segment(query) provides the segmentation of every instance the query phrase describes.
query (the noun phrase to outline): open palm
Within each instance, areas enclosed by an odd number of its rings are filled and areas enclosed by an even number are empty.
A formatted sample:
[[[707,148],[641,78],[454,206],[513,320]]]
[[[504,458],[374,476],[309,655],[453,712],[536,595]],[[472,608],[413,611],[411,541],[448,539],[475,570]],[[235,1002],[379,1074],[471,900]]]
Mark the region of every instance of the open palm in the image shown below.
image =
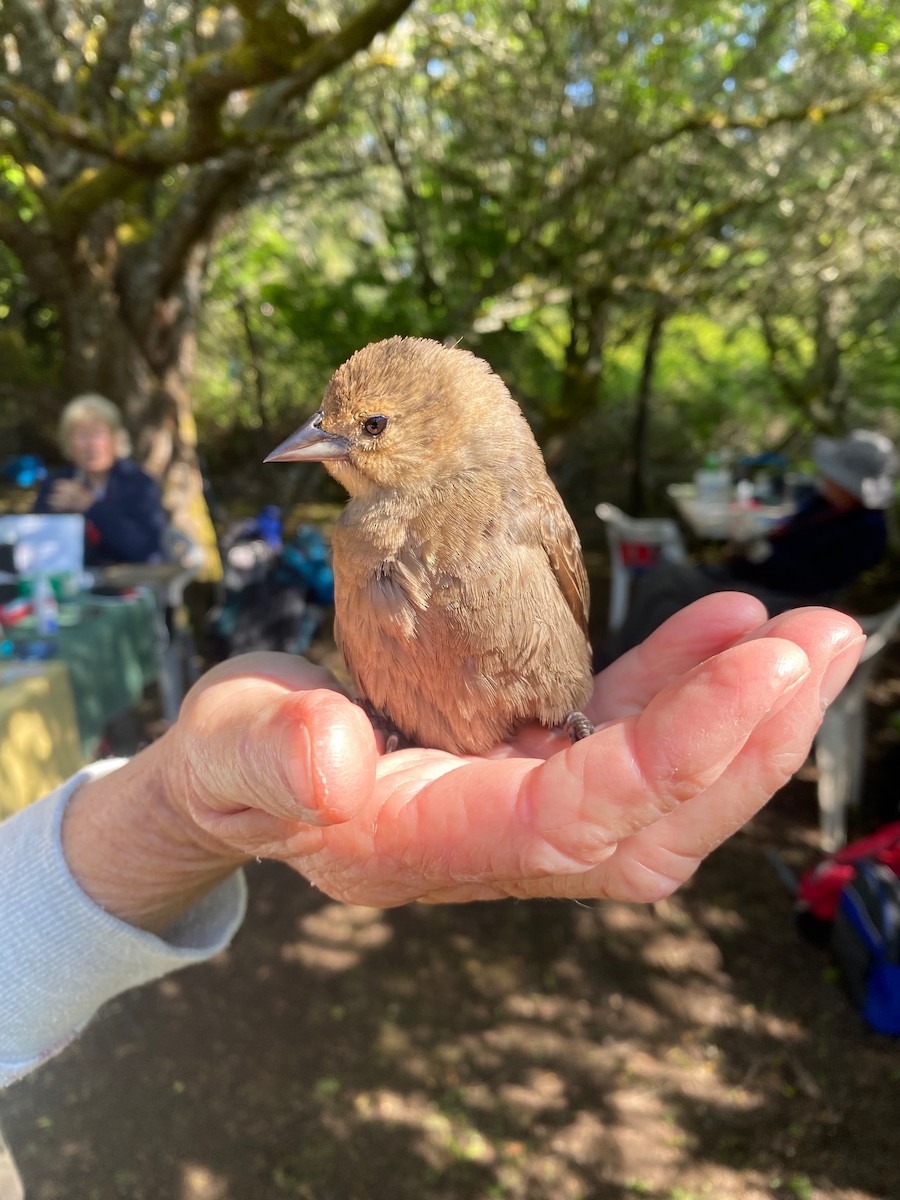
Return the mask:
[[[846,681],[861,653],[862,637],[853,619],[829,609],[799,609],[767,621],[761,604],[746,595],[722,593],[697,601],[599,676],[589,711],[598,731],[577,745],[539,728],[527,728],[514,743],[481,758],[459,758],[441,751],[411,749],[380,755],[369,722],[320,669],[282,655],[260,654],[234,659],[209,673],[190,694],[174,734],[190,771],[190,818],[212,843],[231,853],[283,859],[332,897],[359,904],[389,906],[418,899],[435,902],[514,897],[608,897],[636,901],[659,900],[688,878],[705,855],[744,824],[803,763],[827,703]]]

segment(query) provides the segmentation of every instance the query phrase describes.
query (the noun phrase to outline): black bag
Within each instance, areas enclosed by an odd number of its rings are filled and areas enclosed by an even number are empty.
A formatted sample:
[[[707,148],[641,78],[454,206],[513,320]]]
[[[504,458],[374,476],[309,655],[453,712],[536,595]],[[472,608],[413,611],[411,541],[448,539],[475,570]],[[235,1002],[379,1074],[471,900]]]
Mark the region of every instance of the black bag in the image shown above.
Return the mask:
[[[860,859],[856,865],[856,875],[843,889],[835,918],[832,943],[834,954],[851,996],[869,1025],[879,1033],[900,1036],[900,880],[889,867],[869,859]]]
[[[206,616],[207,658],[216,661],[253,650],[272,650],[303,655],[333,605],[333,575],[326,545],[319,531],[301,526],[287,545],[282,546],[279,536],[263,520],[270,512],[266,509],[259,516],[234,523],[222,537],[223,579],[223,599]]]

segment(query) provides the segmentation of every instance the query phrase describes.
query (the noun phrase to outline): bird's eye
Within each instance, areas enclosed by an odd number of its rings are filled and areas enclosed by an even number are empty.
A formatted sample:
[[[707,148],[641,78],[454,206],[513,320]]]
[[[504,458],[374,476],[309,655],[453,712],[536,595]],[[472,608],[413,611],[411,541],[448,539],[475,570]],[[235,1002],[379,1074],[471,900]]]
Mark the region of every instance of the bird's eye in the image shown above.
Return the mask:
[[[362,423],[362,427],[365,433],[374,438],[379,436],[385,429],[388,423],[388,418],[383,415],[373,415],[366,418]]]

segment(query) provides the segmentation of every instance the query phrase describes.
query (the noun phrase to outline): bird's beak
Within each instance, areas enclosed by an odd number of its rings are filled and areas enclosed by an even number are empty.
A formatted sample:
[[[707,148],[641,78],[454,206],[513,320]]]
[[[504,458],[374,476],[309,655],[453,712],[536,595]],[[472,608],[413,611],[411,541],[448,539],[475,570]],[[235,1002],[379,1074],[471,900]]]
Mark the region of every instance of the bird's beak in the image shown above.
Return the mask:
[[[265,463],[275,462],[343,460],[349,457],[349,443],[344,437],[328,432],[321,428],[322,410],[314,414],[305,424],[279,445],[264,459]]]

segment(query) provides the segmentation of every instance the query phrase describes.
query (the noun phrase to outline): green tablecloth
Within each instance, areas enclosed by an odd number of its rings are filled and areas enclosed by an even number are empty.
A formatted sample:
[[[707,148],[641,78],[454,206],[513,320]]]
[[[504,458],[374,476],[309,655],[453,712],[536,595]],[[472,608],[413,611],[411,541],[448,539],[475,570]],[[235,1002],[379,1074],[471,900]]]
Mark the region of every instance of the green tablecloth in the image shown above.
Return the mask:
[[[146,684],[157,678],[159,653],[156,601],[152,593],[142,591],[132,598],[88,598],[78,604],[61,606],[61,623],[58,635],[58,657],[68,668],[76,709],[82,752],[88,761],[94,756],[103,730],[109,721],[131,707],[140,697]],[[34,630],[23,623],[13,631],[13,640],[18,643],[35,639]]]

